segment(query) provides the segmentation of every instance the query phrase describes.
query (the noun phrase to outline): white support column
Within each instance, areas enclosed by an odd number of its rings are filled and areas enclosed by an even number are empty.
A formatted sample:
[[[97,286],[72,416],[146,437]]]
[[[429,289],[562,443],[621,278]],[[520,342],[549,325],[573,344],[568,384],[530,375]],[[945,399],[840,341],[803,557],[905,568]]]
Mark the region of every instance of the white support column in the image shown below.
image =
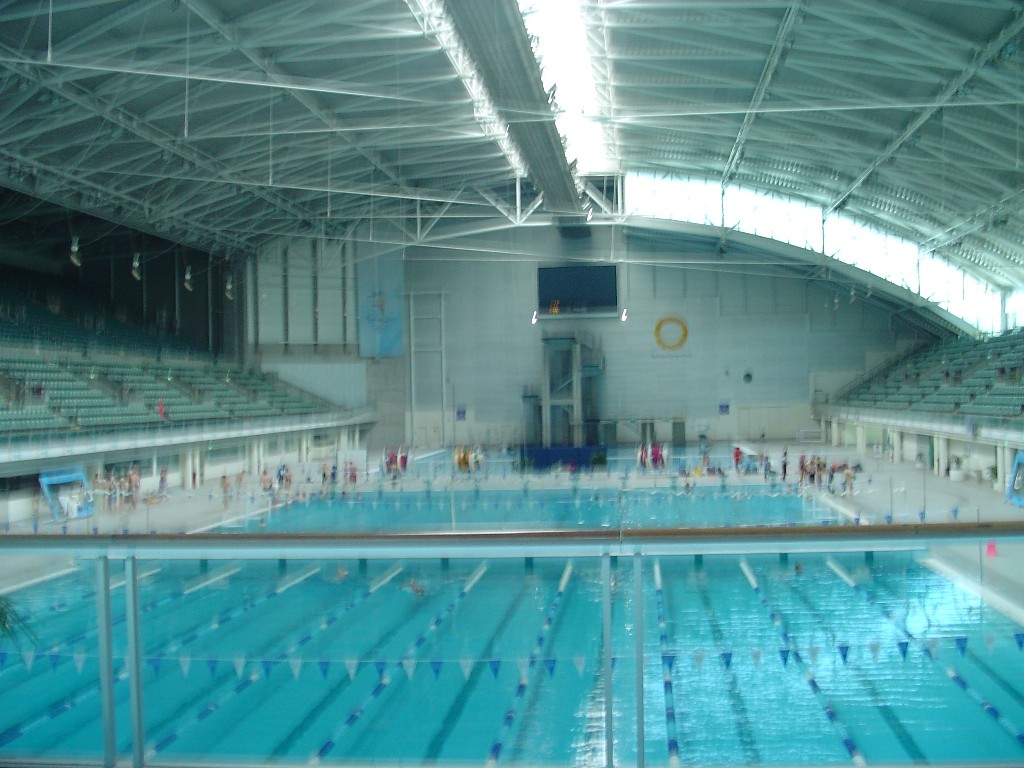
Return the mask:
[[[1016,450],[1006,444],[998,449],[1000,462],[997,466],[998,479],[1004,494],[1008,485],[1012,480],[1011,475],[1016,454]]]
[[[342,242],[343,274],[343,319],[344,343],[349,349],[354,349],[358,343],[357,308],[356,261],[355,242],[350,231]]]
[[[179,461],[181,472],[181,487],[187,490],[192,489],[192,483],[191,479],[193,470],[193,452],[190,450],[181,454]]]
[[[542,414],[542,437],[541,442],[543,447],[550,447],[552,443],[552,439],[551,432],[552,428],[551,417],[551,385],[550,378],[551,374],[549,362],[549,351],[545,345],[543,354],[542,375],[541,404]]]
[[[246,446],[246,472],[250,477],[254,477],[258,476],[259,461],[258,440],[254,439],[250,439]]]
[[[857,455],[864,461],[867,457],[866,430],[864,424],[856,424],[856,447]]]
[[[892,461],[895,463],[901,463],[903,460],[903,435],[901,431],[897,430],[890,430],[890,435],[892,447]]]
[[[583,377],[582,372],[582,345],[578,338],[572,345],[572,431],[573,447],[582,447],[584,442],[583,407],[582,402]]]
[[[936,458],[933,469],[934,473],[939,476],[945,476],[946,472],[946,468],[949,463],[949,438],[936,438]]]
[[[840,422],[837,418],[833,418],[831,422],[831,445],[834,447],[840,447],[842,443],[842,435]]]

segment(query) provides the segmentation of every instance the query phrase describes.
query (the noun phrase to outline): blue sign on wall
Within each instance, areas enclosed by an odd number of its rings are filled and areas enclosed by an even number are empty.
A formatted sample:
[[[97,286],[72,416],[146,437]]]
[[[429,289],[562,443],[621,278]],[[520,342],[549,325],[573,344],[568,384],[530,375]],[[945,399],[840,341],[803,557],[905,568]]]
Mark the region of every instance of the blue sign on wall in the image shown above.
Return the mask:
[[[369,259],[357,265],[358,330],[360,357],[401,357],[404,351],[403,319],[404,315],[404,265],[399,254]]]

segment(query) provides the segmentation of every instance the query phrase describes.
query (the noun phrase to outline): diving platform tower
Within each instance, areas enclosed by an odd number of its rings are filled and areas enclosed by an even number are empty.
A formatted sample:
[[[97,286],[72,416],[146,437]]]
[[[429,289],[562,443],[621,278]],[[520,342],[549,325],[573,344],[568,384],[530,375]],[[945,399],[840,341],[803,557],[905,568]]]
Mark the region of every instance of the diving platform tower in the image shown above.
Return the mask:
[[[569,445],[580,448],[587,444],[586,424],[597,422],[595,389],[596,380],[603,370],[603,360],[591,334],[579,331],[558,331],[543,336],[543,379],[540,392],[541,430],[541,446],[548,447],[555,445]]]

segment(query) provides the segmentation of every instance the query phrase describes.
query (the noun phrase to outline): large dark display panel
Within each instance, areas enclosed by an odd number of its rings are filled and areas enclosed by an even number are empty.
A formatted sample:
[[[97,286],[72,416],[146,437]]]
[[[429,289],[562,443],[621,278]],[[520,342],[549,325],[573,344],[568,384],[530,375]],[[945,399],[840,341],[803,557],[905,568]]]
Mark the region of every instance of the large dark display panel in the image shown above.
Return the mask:
[[[618,311],[616,266],[612,265],[577,265],[573,266],[538,267],[538,317],[556,317],[566,315],[597,314],[613,314]]]

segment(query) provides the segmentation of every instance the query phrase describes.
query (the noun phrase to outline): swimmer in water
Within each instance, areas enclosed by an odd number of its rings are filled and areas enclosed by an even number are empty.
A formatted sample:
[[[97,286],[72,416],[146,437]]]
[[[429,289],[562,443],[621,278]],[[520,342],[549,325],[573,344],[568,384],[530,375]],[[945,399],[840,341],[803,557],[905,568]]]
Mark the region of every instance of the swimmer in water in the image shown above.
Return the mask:
[[[801,563],[797,562],[795,566],[794,571],[795,575],[798,576],[802,574],[803,570]]]
[[[403,591],[409,592],[417,596],[422,596],[426,594],[426,591],[415,578],[411,578],[400,587]]]

